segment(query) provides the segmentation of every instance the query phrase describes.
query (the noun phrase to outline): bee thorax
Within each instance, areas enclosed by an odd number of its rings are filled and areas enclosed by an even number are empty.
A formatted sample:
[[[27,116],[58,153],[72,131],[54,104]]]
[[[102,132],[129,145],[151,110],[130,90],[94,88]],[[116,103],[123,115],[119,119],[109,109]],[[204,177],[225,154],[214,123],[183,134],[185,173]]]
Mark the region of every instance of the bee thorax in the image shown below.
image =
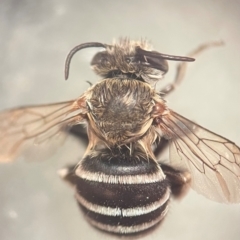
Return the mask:
[[[91,126],[96,134],[112,145],[121,143],[122,144],[130,141],[134,138],[135,139],[139,138],[145,134],[150,127],[153,120],[150,114],[154,106],[153,98],[155,97],[155,91],[147,84],[138,80],[128,79],[121,80],[117,79],[107,79],[102,81],[95,85],[88,100],[87,100],[90,106],[88,114]]]

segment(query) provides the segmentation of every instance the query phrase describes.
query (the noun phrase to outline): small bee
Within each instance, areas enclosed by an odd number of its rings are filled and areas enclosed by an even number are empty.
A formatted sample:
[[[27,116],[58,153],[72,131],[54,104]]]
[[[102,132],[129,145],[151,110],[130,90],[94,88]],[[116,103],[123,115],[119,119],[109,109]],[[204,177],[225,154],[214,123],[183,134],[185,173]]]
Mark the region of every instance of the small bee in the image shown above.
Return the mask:
[[[226,203],[240,203],[240,148],[230,141],[204,128],[169,109],[163,97],[173,91],[175,87],[182,79],[187,62],[194,61],[194,57],[203,50],[218,43],[202,45],[187,57],[168,55],[153,51],[146,41],[131,41],[127,39],[122,39],[112,45],[103,44],[96,42],[86,43],[76,46],[69,54],[66,60],[65,71],[65,78],[68,78],[71,59],[76,52],[85,48],[98,47],[104,49],[94,56],[91,62],[91,66],[96,74],[102,77],[100,81],[92,86],[76,100],[54,104],[17,108],[0,113],[0,162],[15,160],[19,155],[31,156],[31,151],[35,151],[38,147],[52,142],[59,143],[67,130],[73,129],[75,125],[86,124],[89,142],[86,151],[82,159],[77,165],[61,170],[60,175],[76,189],[76,199],[87,219],[93,226],[101,230],[119,235],[136,234],[150,230],[160,223],[167,213],[170,197],[183,195],[185,187],[189,185],[199,193],[214,201]],[[181,61],[175,81],[158,92],[155,87],[157,82],[168,72],[168,60]],[[170,161],[168,165],[158,161],[158,156],[168,143]]]

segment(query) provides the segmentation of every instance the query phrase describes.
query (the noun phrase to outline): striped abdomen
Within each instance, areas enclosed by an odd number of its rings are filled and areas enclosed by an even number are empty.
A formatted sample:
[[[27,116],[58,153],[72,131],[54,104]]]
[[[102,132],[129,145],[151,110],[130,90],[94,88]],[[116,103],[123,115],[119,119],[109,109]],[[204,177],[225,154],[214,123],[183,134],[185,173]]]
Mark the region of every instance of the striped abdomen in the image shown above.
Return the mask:
[[[167,212],[170,193],[170,188],[160,167],[151,159],[147,160],[140,156],[131,156],[121,153],[114,155],[109,151],[109,155],[105,153],[93,156],[88,156],[82,160],[75,172],[74,184],[77,190],[76,197],[79,205],[92,225],[102,230],[118,234],[132,234],[147,230],[159,223]]]

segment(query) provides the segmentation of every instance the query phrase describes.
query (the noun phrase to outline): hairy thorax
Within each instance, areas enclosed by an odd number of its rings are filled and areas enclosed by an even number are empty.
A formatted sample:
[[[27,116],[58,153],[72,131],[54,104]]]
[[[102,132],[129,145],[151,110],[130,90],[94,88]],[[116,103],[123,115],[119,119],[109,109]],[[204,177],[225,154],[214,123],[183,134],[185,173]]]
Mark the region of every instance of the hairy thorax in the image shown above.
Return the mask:
[[[99,138],[104,140],[107,144],[114,145],[131,142],[140,138],[148,131],[152,124],[153,119],[151,115],[154,105],[155,105],[154,98],[156,98],[156,93],[154,89],[147,84],[138,80],[113,78],[103,80],[94,86],[92,88],[87,98],[88,113],[88,117],[94,132]]]

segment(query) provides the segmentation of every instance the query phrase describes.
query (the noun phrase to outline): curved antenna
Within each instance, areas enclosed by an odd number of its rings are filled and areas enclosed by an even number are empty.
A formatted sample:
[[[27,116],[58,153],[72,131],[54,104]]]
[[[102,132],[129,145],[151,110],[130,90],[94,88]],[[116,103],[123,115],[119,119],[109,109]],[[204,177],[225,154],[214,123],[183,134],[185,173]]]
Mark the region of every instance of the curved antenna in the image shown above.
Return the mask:
[[[184,61],[191,62],[196,60],[194,58],[178,56],[172,55],[164,54],[154,51],[148,51],[144,50],[139,47],[136,47],[136,51],[140,54],[145,54],[146,56],[165,59],[166,60],[180,61]]]
[[[67,56],[65,63],[65,80],[67,80],[68,79],[70,66],[71,60],[75,53],[81,50],[81,49],[93,47],[101,47],[106,48],[107,46],[107,45],[97,42],[88,42],[90,43],[85,43],[78,45],[71,50]]]

